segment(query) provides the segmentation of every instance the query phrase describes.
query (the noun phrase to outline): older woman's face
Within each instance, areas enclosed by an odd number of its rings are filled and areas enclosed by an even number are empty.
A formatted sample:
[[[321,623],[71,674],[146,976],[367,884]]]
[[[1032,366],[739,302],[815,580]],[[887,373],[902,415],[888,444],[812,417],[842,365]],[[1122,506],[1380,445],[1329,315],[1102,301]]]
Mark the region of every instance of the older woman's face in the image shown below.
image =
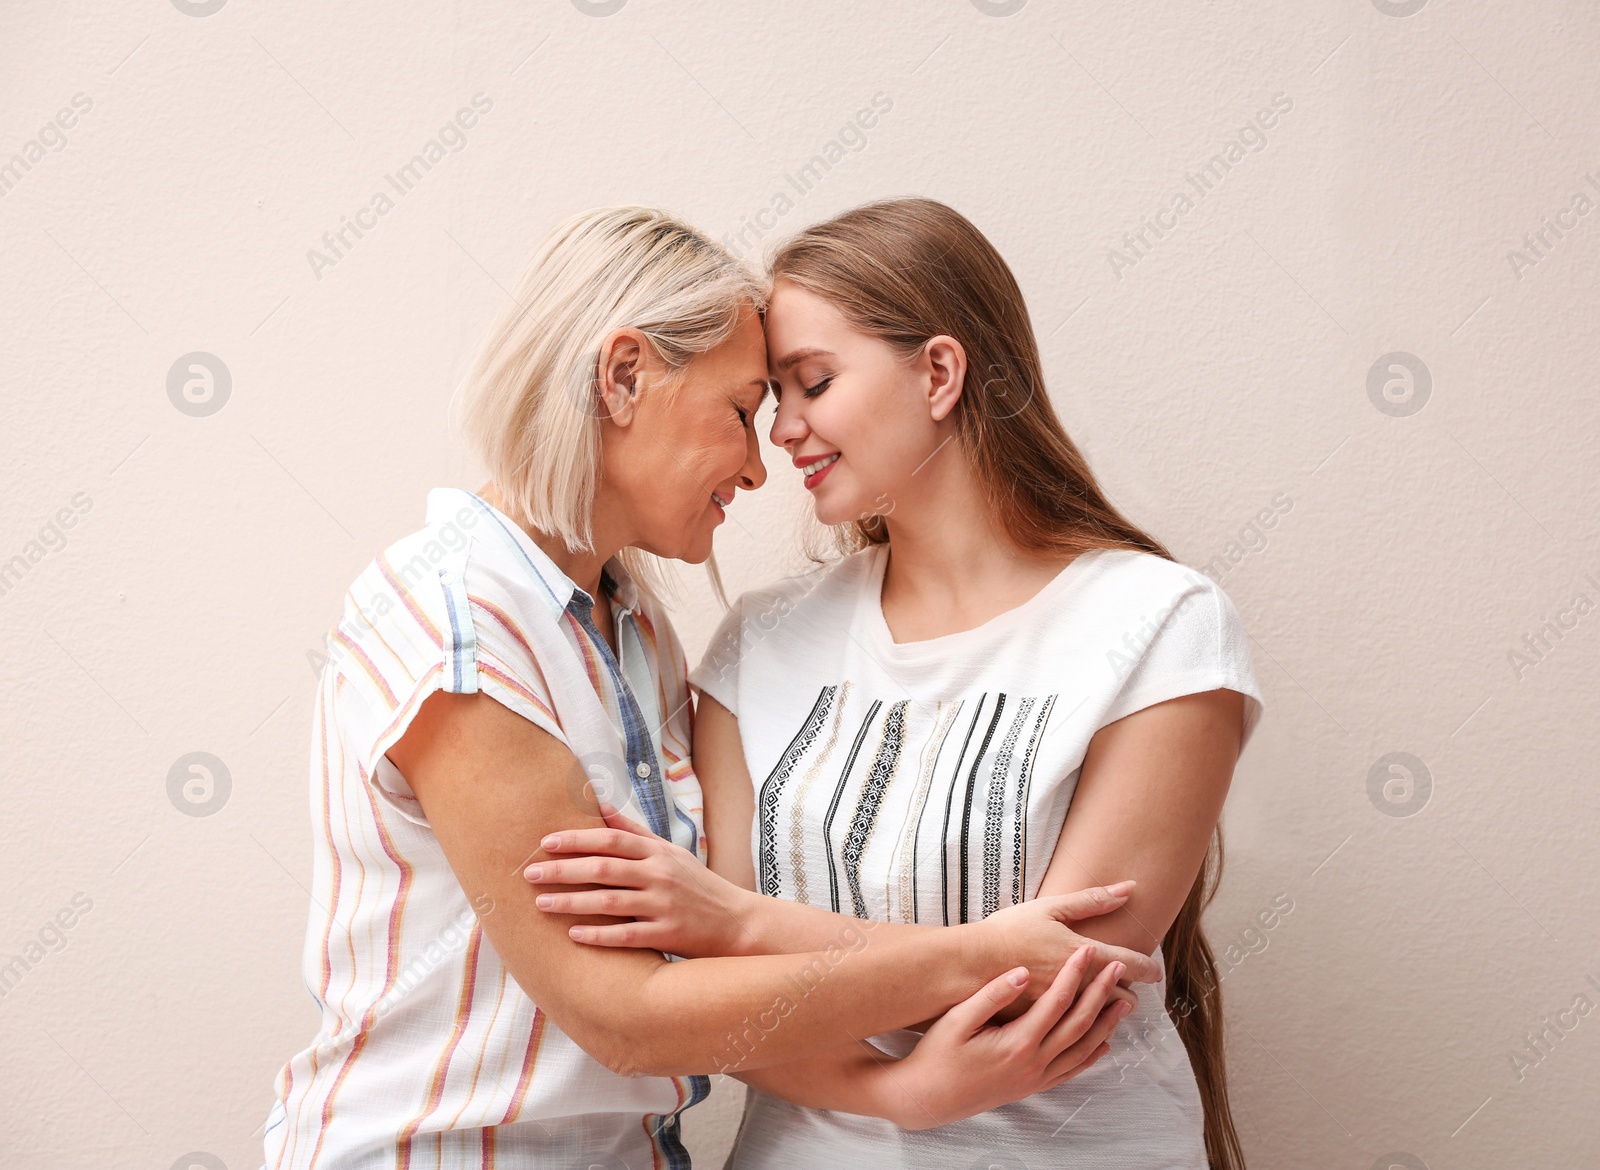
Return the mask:
[[[694,359],[662,393],[642,394],[628,440],[603,456],[607,480],[625,486],[638,531],[644,534],[638,545],[655,554],[694,563],[704,562],[712,550],[712,536],[739,489],[752,490],[766,481],[754,421],[767,387],[767,354],[761,322],[753,310],[746,312],[733,334],[718,347]]]

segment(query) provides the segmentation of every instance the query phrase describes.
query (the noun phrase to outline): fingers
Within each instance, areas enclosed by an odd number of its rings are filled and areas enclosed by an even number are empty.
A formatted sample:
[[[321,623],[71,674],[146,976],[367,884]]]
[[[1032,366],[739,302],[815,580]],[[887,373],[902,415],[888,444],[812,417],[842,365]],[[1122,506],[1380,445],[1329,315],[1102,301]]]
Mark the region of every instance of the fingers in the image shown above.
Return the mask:
[[[627,890],[600,889],[565,893],[542,893],[535,900],[538,908],[544,912],[577,916],[588,915],[602,915],[637,918],[644,917],[655,918],[660,909],[654,899],[639,891]]]
[[[585,945],[602,947],[657,950],[662,949],[654,944],[654,934],[644,924],[630,923],[573,926],[567,931],[571,940]]]
[[[1063,922],[1104,915],[1117,909],[1126,903],[1136,885],[1136,881],[1128,880],[1105,886],[1092,887],[1067,894],[1055,895],[1040,900],[1050,904],[1052,912]]]
[[[1082,1073],[1104,1054],[1101,1049],[1109,1050],[1109,1040],[1116,1027],[1126,1018],[1131,1008],[1126,1002],[1118,1001],[1105,1008],[1081,1038],[1068,1046],[1050,1062],[1045,1076],[1053,1083],[1059,1083]]]
[[[1081,1055],[1091,1051],[1093,1047],[1109,1035],[1109,1028],[1104,1035],[1093,1036],[1093,1042],[1086,1044],[1079,1043],[1090,1039],[1096,1024],[1106,1016],[1105,1008],[1122,974],[1121,964],[1114,962],[1106,965],[1096,977],[1086,985],[1069,1010],[1057,1020],[1042,1044],[1052,1057],[1071,1046],[1078,1046]]]
[[[630,834],[647,838],[656,838],[656,834],[647,827],[627,817],[608,802],[601,800],[598,805],[600,813],[607,825]]]
[[[1162,964],[1151,956],[1136,950],[1096,942],[1094,946],[1099,959],[1121,963],[1126,969],[1122,978],[1131,983],[1155,983],[1164,978]]]
[[[1073,1007],[1046,1039],[1044,1047],[1054,1070],[1062,1061],[1081,1062],[1102,1042],[1108,1041],[1117,1024],[1130,1013],[1134,1005],[1126,1000],[1114,998],[1115,979],[1103,972],[1085,990]]]
[[[647,832],[644,838],[622,827],[568,830],[548,835],[541,842],[541,848],[548,853],[581,853],[611,856],[636,860],[645,858],[653,854],[652,842],[659,843],[660,839]]]
[[[1109,990],[1106,1001],[1108,1005],[1118,1002],[1124,1002],[1128,1004],[1130,1009],[1137,1006],[1138,996],[1130,989],[1123,987],[1120,983],[1112,986]]]
[[[967,999],[949,1009],[934,1027],[938,1028],[942,1025],[955,1030],[963,1038],[977,1033],[997,1011],[1014,1001],[1030,981],[1027,967],[1018,967],[993,979]]]
[[[1093,948],[1083,946],[1073,953],[1061,967],[1051,984],[1023,1014],[1005,1027],[1027,1043],[1037,1046],[1042,1043],[1053,1027],[1070,1008],[1086,975]]]
[[[526,880],[535,884],[575,885],[594,884],[638,889],[650,884],[647,868],[634,862],[603,856],[585,856],[576,858],[552,860],[530,864],[522,871]]]
[[[1045,1090],[1052,1089],[1078,1076],[1092,1068],[1100,1059],[1109,1053],[1110,1049],[1109,1042],[1102,1042],[1088,1057],[1045,1085]]]

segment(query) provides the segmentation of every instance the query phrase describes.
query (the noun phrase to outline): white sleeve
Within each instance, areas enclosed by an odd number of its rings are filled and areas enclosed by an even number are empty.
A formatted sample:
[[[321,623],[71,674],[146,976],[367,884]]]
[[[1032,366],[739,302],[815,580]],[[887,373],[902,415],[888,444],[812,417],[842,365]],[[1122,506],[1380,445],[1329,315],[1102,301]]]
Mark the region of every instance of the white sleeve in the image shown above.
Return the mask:
[[[1157,627],[1152,631],[1145,627],[1134,632],[1134,651],[1112,653],[1113,668],[1122,672],[1119,693],[1102,718],[1100,727],[1162,701],[1215,689],[1231,689],[1245,696],[1241,749],[1248,742],[1265,708],[1239,613],[1220,586],[1189,569],[1187,586],[1174,597],[1164,611],[1152,615]],[[1137,649],[1140,637],[1149,637],[1141,652]]]
[[[742,653],[744,597],[733,603],[713,635],[699,664],[689,675],[688,680],[691,686],[710,697],[734,715],[738,715],[738,692],[739,664]]]

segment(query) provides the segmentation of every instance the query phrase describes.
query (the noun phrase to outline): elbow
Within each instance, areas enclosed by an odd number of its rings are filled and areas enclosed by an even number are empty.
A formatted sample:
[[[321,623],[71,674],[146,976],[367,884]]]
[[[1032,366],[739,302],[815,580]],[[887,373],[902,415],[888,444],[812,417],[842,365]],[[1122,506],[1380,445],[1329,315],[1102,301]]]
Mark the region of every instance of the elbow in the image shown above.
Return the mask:
[[[658,1044],[647,1042],[637,1034],[629,1035],[615,1034],[600,1045],[600,1051],[592,1054],[611,1072],[628,1078],[678,1076],[694,1072],[680,1059],[675,1059]]]
[[[581,1034],[568,1033],[590,1056],[614,1074],[631,1078],[682,1075],[686,1072],[679,1061],[672,1060],[661,1035],[650,1028],[633,1027],[613,1021],[603,1023],[593,1022],[581,1029]]]
[[[708,1071],[699,1065],[717,1062],[697,1059],[693,1020],[680,1019],[677,1014],[660,1010],[644,985],[606,996],[603,1003],[585,998],[548,1012],[552,1022],[588,1055],[614,1074],[632,1078],[688,1075]]]
[[[606,1035],[589,1050],[594,1057],[611,1072],[619,1076],[635,1078],[653,1075],[659,1075],[645,1045],[623,1033],[608,1029]]]

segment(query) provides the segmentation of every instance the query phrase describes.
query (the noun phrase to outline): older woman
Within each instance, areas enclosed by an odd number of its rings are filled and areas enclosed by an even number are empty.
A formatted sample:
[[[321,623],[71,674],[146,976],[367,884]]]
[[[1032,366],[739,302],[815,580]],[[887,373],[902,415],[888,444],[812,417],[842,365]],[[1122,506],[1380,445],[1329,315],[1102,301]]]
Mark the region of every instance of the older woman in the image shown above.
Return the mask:
[[[660,212],[623,207],[584,214],[559,227],[536,256],[467,381],[466,430],[493,477],[483,491],[433,490],[425,527],[382,552],[351,588],[318,694],[310,774],[316,862],[304,974],[323,1017],[317,1037],[283,1067],[264,1141],[269,1167],[687,1166],[677,1116],[706,1095],[710,1071],[792,1065],[767,1087],[804,1103],[925,1127],[1023,1097],[1093,1064],[1129,996],[1117,982],[1158,978],[1158,964],[1134,950],[1089,943],[1066,923],[1123,905],[1125,886],[1037,900],[967,926],[887,939],[863,923],[802,954],[670,961],[659,952],[581,946],[582,929],[617,919],[539,913],[523,871],[556,833],[601,825],[595,792],[701,860],[708,856],[699,785],[690,761],[690,711],[683,653],[652,591],[648,554],[702,563],[727,506],[765,478],[751,421],[767,388],[762,289],[721,248]],[[852,1040],[941,1016],[912,1055],[889,1067],[864,1059]],[[1045,994],[1011,1024],[985,1023],[1030,983]]]

